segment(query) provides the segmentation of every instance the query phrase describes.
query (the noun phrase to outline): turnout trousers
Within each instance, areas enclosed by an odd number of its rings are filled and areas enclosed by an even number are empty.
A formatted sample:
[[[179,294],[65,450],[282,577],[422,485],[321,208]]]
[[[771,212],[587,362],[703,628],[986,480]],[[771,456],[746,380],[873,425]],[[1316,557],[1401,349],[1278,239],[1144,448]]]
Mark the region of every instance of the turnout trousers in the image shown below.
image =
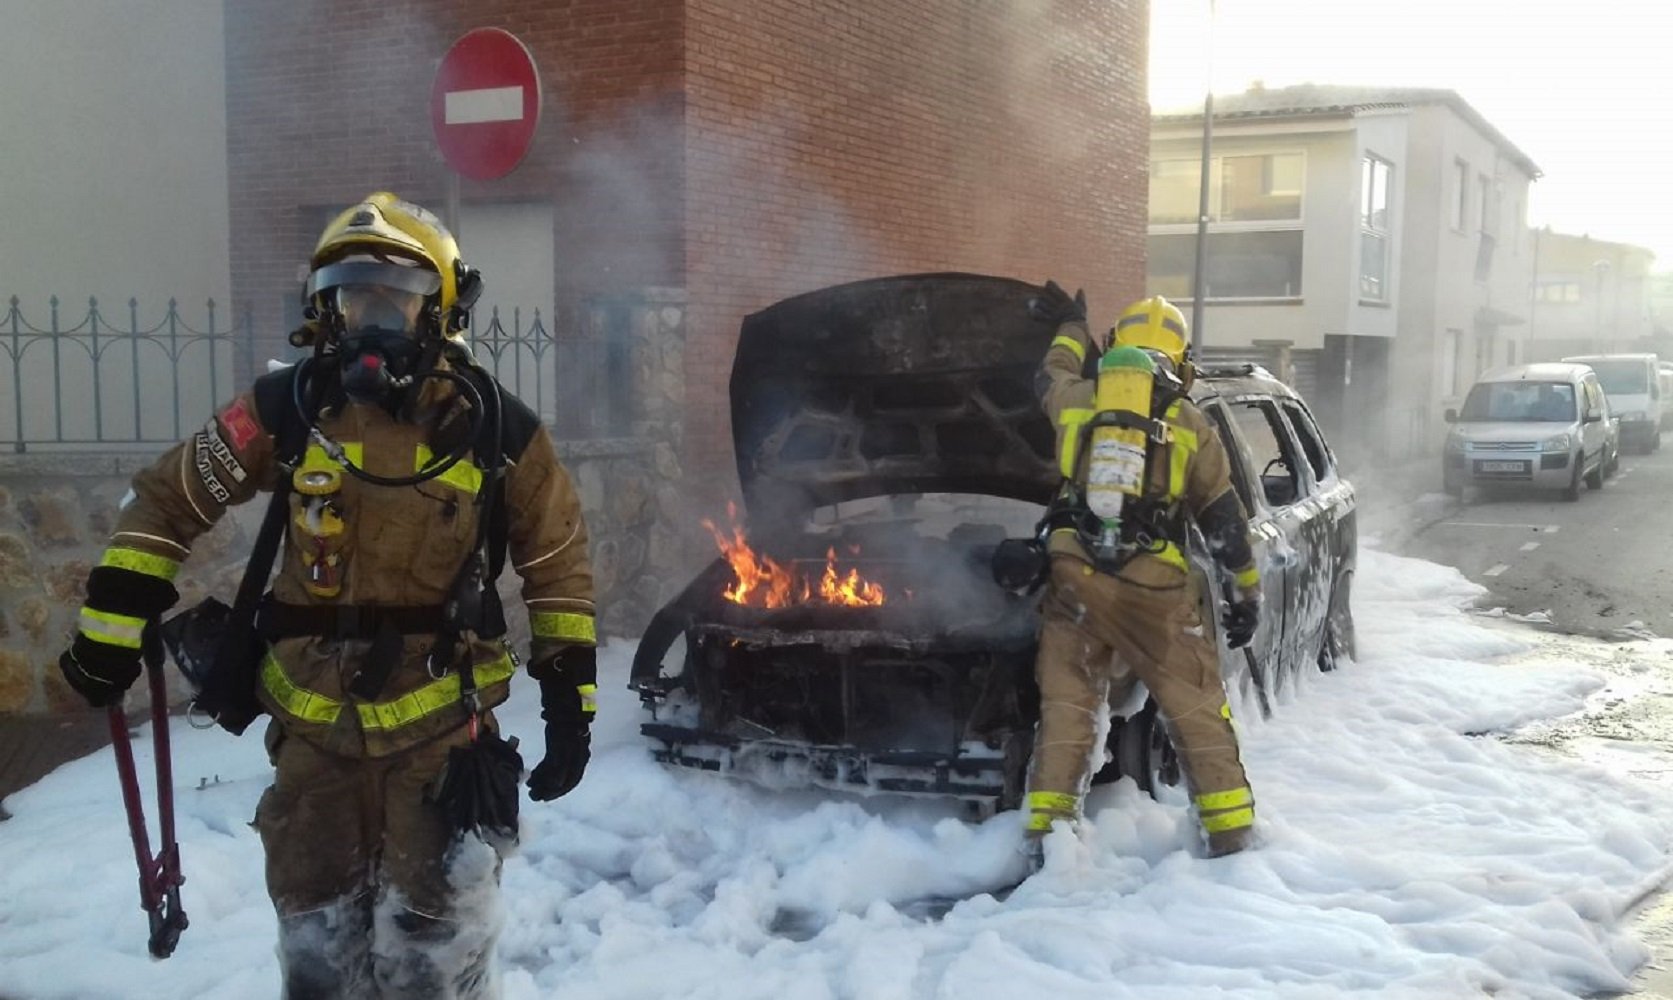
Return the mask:
[[[452,749],[469,739],[463,729],[387,757],[344,757],[324,751],[273,722],[266,737],[276,776],[258,804],[255,821],[266,854],[266,883],[279,920],[279,952],[285,1000],[483,1000],[499,995],[492,953],[502,918],[497,897],[500,856],[475,836],[460,838],[427,794]]]
[[[1107,703],[1124,701],[1135,680],[1145,683],[1177,752],[1212,854],[1242,848],[1255,818],[1253,798],[1242,763],[1214,647],[1199,615],[1197,586],[1176,569],[1142,554],[1115,576],[1099,572],[1075,556],[1053,555],[1050,579],[1042,604],[1043,622],[1035,670],[1042,702],[1030,769],[1026,824],[1030,836],[1044,836],[1055,819],[1078,820],[1091,776],[1103,755],[1097,743],[1100,711]]]

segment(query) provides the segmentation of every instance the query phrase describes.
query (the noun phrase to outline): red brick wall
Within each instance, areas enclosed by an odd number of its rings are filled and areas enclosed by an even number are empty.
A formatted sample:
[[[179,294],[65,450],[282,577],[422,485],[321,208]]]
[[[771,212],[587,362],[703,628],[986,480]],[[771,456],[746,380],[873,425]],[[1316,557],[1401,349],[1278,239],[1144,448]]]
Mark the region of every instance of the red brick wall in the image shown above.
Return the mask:
[[[441,210],[447,175],[430,138],[427,98],[436,62],[452,40],[473,26],[503,26],[529,44],[542,71],[546,111],[530,155],[509,178],[463,187],[463,198],[550,199],[554,205],[559,331],[577,295],[650,284],[684,286],[690,292],[686,465],[706,504],[734,491],[726,396],[732,346],[741,317],[784,296],[838,281],[913,271],[968,270],[1087,287],[1095,323],[1105,323],[1142,288],[1148,115],[1144,82],[1146,0],[417,0],[291,0],[226,4],[234,295],[255,305],[259,328],[280,336],[283,303],[298,294],[300,271],[327,211],[383,187]]]
[[[1147,7],[1143,0],[1016,0],[997,4],[936,0],[689,0],[687,10],[687,276],[691,303],[687,361],[689,410],[686,453],[692,465],[719,473],[703,484],[729,491],[734,476],[725,385],[740,318],[785,296],[841,281],[895,273],[946,270],[992,273],[1087,288],[1094,322],[1108,323],[1126,302],[1142,293],[1148,138],[1144,69]]]

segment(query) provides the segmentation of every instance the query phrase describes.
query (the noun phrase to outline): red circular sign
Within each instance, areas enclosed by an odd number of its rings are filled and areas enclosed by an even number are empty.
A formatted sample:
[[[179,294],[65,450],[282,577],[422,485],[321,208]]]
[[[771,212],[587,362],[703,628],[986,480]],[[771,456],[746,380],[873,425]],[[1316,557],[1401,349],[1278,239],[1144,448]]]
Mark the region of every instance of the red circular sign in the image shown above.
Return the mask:
[[[539,118],[542,95],[538,73],[528,48],[514,35],[498,28],[479,28],[466,33],[451,46],[441,61],[431,91],[431,114],[434,133],[443,158],[459,174],[477,180],[491,180],[507,175],[527,152]]]

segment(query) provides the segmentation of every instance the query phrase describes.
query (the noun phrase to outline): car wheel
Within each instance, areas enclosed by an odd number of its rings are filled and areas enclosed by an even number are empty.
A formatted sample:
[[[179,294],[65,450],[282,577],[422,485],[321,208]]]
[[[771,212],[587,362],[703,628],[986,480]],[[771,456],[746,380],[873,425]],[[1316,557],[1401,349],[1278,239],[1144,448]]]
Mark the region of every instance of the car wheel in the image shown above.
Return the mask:
[[[1611,477],[1618,471],[1619,465],[1619,452],[1618,447],[1609,451],[1604,469],[1604,474],[1606,478]]]
[[[1115,730],[1116,745],[1115,764],[1121,776],[1132,777],[1141,789],[1155,798],[1160,788],[1176,786],[1181,782],[1182,773],[1178,757],[1159,717],[1156,703],[1148,697],[1142,709],[1126,720]]]
[[[1563,499],[1568,502],[1575,502],[1580,500],[1582,477],[1583,453],[1577,453],[1573,458],[1573,470],[1570,483],[1563,492]]]
[[[1352,573],[1343,573],[1334,586],[1317,660],[1320,672],[1330,672],[1336,669],[1344,659],[1353,659],[1356,655],[1356,639],[1351,608],[1351,584]]]
[[[1462,501],[1464,493],[1464,487],[1461,478],[1443,473],[1443,491],[1454,499]]]
[[[1652,453],[1659,451],[1661,446],[1661,433],[1659,427],[1653,434],[1649,445],[1645,451]]]
[[[1586,486],[1592,490],[1599,490],[1603,488],[1605,475],[1606,464],[1604,456],[1600,455],[1597,467],[1585,475]]]

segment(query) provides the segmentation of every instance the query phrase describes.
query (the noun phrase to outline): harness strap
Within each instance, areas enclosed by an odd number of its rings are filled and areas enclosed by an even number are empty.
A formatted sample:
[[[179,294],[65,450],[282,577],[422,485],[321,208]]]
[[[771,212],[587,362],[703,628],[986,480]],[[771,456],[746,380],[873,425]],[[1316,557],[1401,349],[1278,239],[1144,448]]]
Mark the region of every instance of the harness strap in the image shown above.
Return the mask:
[[[340,640],[371,640],[386,623],[398,634],[418,634],[433,632],[442,612],[441,606],[317,605],[298,605],[269,600],[257,612],[256,627],[268,641],[285,638],[311,636]]]

